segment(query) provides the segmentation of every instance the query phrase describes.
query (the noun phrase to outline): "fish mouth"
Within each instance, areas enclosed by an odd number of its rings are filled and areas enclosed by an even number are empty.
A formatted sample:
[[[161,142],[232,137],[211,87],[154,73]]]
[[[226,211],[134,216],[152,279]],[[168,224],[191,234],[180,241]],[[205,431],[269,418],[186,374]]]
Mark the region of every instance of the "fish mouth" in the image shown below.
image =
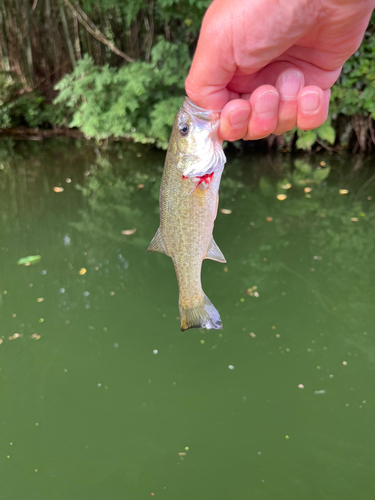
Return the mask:
[[[197,118],[202,120],[209,121],[220,120],[221,110],[209,110],[202,108],[198,107],[189,97],[185,97],[182,107],[190,114]]]
[[[201,108],[186,96],[181,110],[191,118],[192,136],[191,146],[185,150],[179,149],[179,141],[176,139],[176,147],[181,160],[178,168],[185,177],[192,178],[200,178],[204,176],[223,169],[226,159],[222,147],[222,141],[217,138],[221,110],[209,110]]]

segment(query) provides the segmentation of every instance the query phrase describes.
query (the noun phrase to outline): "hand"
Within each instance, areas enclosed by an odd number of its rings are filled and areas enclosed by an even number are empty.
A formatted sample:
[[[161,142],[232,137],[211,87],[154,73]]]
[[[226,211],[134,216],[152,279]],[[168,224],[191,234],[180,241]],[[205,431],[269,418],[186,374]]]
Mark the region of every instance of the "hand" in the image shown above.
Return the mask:
[[[251,140],[265,137],[272,133],[279,134],[292,129],[295,125],[304,130],[312,129],[321,125],[327,118],[330,95],[330,89],[337,79],[345,62],[359,47],[375,4],[373,0],[214,0],[207,11],[203,21],[197,48],[186,83],[186,94],[199,106],[206,109],[222,109],[219,134],[223,140],[234,141],[240,139]]]

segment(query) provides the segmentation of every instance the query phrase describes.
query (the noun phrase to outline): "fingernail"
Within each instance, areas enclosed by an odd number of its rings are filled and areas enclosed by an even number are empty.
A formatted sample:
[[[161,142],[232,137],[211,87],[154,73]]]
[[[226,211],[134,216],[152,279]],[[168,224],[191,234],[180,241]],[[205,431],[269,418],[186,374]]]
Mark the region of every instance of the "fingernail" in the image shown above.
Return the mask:
[[[249,120],[250,114],[250,110],[248,109],[238,109],[240,110],[235,110],[229,114],[229,115],[228,119],[230,124],[235,127],[241,127],[247,124]]]
[[[310,91],[303,94],[301,95],[300,100],[300,105],[301,109],[304,113],[311,114],[315,113],[318,109],[320,104],[320,96],[318,92]]]
[[[269,90],[264,92],[257,97],[254,104],[254,111],[259,117],[264,118],[271,116],[277,111],[279,102],[279,97],[277,93]]]
[[[297,95],[301,88],[302,84],[302,76],[300,72],[292,70],[288,70],[281,74],[278,81],[278,86],[280,93],[281,98],[284,100],[289,100],[296,99]]]

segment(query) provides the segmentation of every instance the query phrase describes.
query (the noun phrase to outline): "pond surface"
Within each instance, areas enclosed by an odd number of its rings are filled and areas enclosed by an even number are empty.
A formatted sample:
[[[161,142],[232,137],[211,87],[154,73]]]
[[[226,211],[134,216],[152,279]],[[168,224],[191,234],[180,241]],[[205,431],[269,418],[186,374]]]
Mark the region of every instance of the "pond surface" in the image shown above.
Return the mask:
[[[202,272],[203,288],[219,311],[224,325],[222,331],[179,330],[177,284],[171,260],[162,254],[144,254],[158,226],[158,191],[165,154],[137,145],[116,144],[101,152],[88,143],[64,140],[41,143],[1,141],[0,148],[0,500],[140,500],[152,497],[162,500],[300,500],[373,499],[375,495],[375,291],[375,204],[374,160],[323,155],[296,161],[286,155],[233,157],[228,160],[220,192],[219,211],[213,234],[227,260],[227,265],[205,260]],[[18,258],[40,255],[41,261],[29,266],[17,265]]]

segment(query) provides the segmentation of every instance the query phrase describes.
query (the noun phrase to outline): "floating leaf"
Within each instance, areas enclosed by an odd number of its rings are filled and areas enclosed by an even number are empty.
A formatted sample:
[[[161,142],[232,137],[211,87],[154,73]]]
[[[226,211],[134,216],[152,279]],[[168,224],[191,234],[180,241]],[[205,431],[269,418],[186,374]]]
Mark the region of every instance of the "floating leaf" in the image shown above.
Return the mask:
[[[17,333],[13,334],[14,335],[8,337],[8,340],[12,340],[20,338],[22,336],[18,333]]]
[[[345,195],[349,193],[349,190],[345,189],[340,189],[339,192],[340,195]]]
[[[136,232],[136,228],[132,228],[134,229],[126,230],[121,231],[121,234],[128,236],[134,234]]]
[[[278,193],[277,198],[279,201],[284,201],[287,197],[287,195],[283,194],[279,194]]]
[[[220,212],[224,214],[231,214],[232,212],[232,210],[228,209],[220,209]]]
[[[60,193],[64,191],[64,188],[62,187],[54,187],[53,190],[55,193]]]
[[[21,258],[17,261],[17,265],[22,265],[27,266],[32,265],[37,263],[41,260],[41,256],[39,255],[32,255],[34,256],[29,256],[22,258]]]
[[[86,274],[87,270],[86,268],[81,268],[79,271],[79,275],[83,276],[82,275]]]

